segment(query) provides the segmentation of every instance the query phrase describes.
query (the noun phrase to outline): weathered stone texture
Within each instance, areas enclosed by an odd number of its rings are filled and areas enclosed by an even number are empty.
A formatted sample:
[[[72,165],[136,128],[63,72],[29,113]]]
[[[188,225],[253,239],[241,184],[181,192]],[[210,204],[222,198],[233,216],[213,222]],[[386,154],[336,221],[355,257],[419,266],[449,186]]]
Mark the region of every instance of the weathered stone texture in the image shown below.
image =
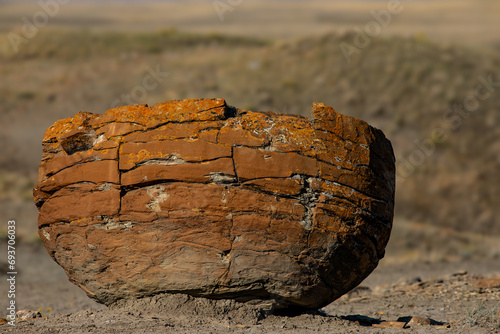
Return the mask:
[[[182,293],[213,298],[234,298],[241,301],[267,300],[279,307],[319,308],[326,305],[359,284],[377,265],[384,252],[391,230],[394,200],[394,157],[390,143],[380,131],[359,120],[336,113],[331,107],[318,103],[313,106],[314,119],[271,112],[252,112],[229,107],[222,99],[169,101],[150,107],[139,105],[115,108],[102,115],[81,112],[74,117],[59,121],[48,129],[43,140],[43,157],[34,194],[39,211],[39,231],[46,248],[55,261],[63,267],[71,281],[79,286],[92,298],[107,305],[123,298],[133,298],[165,292]]]

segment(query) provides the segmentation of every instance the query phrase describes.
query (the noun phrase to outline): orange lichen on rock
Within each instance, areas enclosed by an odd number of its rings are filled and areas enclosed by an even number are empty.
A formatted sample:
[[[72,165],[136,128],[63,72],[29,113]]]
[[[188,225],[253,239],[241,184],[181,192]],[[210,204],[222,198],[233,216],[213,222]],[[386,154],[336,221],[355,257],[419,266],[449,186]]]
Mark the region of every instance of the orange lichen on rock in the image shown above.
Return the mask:
[[[382,132],[357,119],[336,113],[331,107],[318,103],[313,104],[314,119],[271,112],[253,112],[230,107],[221,98],[162,102],[152,107],[141,105],[118,107],[100,115],[82,112],[71,118],[59,121],[48,129],[43,141],[43,156],[39,171],[39,181],[34,190],[35,201],[39,209],[39,233],[49,254],[63,267],[72,282],[81,287],[91,298],[109,305],[122,298],[134,298],[161,293],[183,293],[211,298],[233,298],[240,301],[260,300],[280,308],[292,307],[317,308],[324,306],[352,289],[371,273],[383,256],[392,226],[394,199],[394,158],[391,145]]]

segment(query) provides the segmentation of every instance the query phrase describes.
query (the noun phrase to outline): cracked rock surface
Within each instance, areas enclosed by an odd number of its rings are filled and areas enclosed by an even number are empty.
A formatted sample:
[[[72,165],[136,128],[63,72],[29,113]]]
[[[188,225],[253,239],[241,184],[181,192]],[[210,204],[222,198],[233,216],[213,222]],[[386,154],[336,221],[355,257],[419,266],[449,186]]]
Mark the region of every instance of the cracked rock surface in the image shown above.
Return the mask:
[[[34,193],[39,212],[39,233],[51,257],[64,268],[70,280],[99,302],[109,305],[121,299],[131,299],[163,293],[180,293],[216,299],[228,298],[243,302],[270,304],[272,308],[320,308],[347,293],[371,273],[383,256],[392,226],[394,199],[394,157],[391,145],[382,132],[357,119],[336,113],[331,107],[318,103],[313,104],[314,119],[272,112],[252,112],[231,107],[223,99],[170,100],[153,106],[139,105],[114,108],[101,115],[81,112],[74,117],[59,121],[48,129],[43,140],[43,156]]]

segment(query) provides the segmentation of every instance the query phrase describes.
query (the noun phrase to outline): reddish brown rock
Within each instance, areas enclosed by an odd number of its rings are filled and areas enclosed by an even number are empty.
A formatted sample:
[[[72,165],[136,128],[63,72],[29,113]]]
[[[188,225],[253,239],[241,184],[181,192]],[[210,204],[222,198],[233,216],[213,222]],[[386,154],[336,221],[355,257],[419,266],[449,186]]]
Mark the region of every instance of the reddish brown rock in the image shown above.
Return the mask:
[[[314,119],[271,112],[252,112],[229,107],[222,99],[166,101],[151,107],[140,105],[115,108],[101,115],[81,112],[72,118],[59,121],[47,130],[43,143],[43,155],[38,183],[34,188],[35,201],[39,209],[39,233],[50,255],[64,268],[70,280],[99,302],[109,304],[124,298],[134,298],[161,293],[183,293],[211,298],[233,298],[240,301],[259,300],[273,303],[275,307],[319,308],[326,305],[358,285],[376,267],[383,254],[391,231],[394,200],[394,158],[391,145],[382,132],[359,120],[336,113],[331,107],[320,104],[313,105]]]

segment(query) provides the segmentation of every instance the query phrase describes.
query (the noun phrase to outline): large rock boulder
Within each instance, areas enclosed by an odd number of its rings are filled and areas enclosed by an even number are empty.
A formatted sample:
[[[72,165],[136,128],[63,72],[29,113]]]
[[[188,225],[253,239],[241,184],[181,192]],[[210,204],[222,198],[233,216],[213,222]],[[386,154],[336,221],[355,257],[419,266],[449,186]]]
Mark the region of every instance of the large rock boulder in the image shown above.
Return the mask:
[[[272,112],[251,112],[230,107],[221,99],[169,101],[152,106],[138,105],[115,108],[101,115],[81,112],[74,117],[59,121],[48,129],[43,140],[43,156],[39,171],[39,181],[34,190],[35,201],[39,209],[39,234],[51,257],[64,268],[70,280],[98,302],[109,305],[119,300],[165,293],[180,293],[211,298],[230,298],[239,301],[270,302],[279,308],[294,307],[321,308],[353,288],[372,272],[382,257],[391,231],[394,200],[394,158],[391,145],[382,132],[357,119],[338,114],[331,107],[318,103],[313,106],[314,119]]]

